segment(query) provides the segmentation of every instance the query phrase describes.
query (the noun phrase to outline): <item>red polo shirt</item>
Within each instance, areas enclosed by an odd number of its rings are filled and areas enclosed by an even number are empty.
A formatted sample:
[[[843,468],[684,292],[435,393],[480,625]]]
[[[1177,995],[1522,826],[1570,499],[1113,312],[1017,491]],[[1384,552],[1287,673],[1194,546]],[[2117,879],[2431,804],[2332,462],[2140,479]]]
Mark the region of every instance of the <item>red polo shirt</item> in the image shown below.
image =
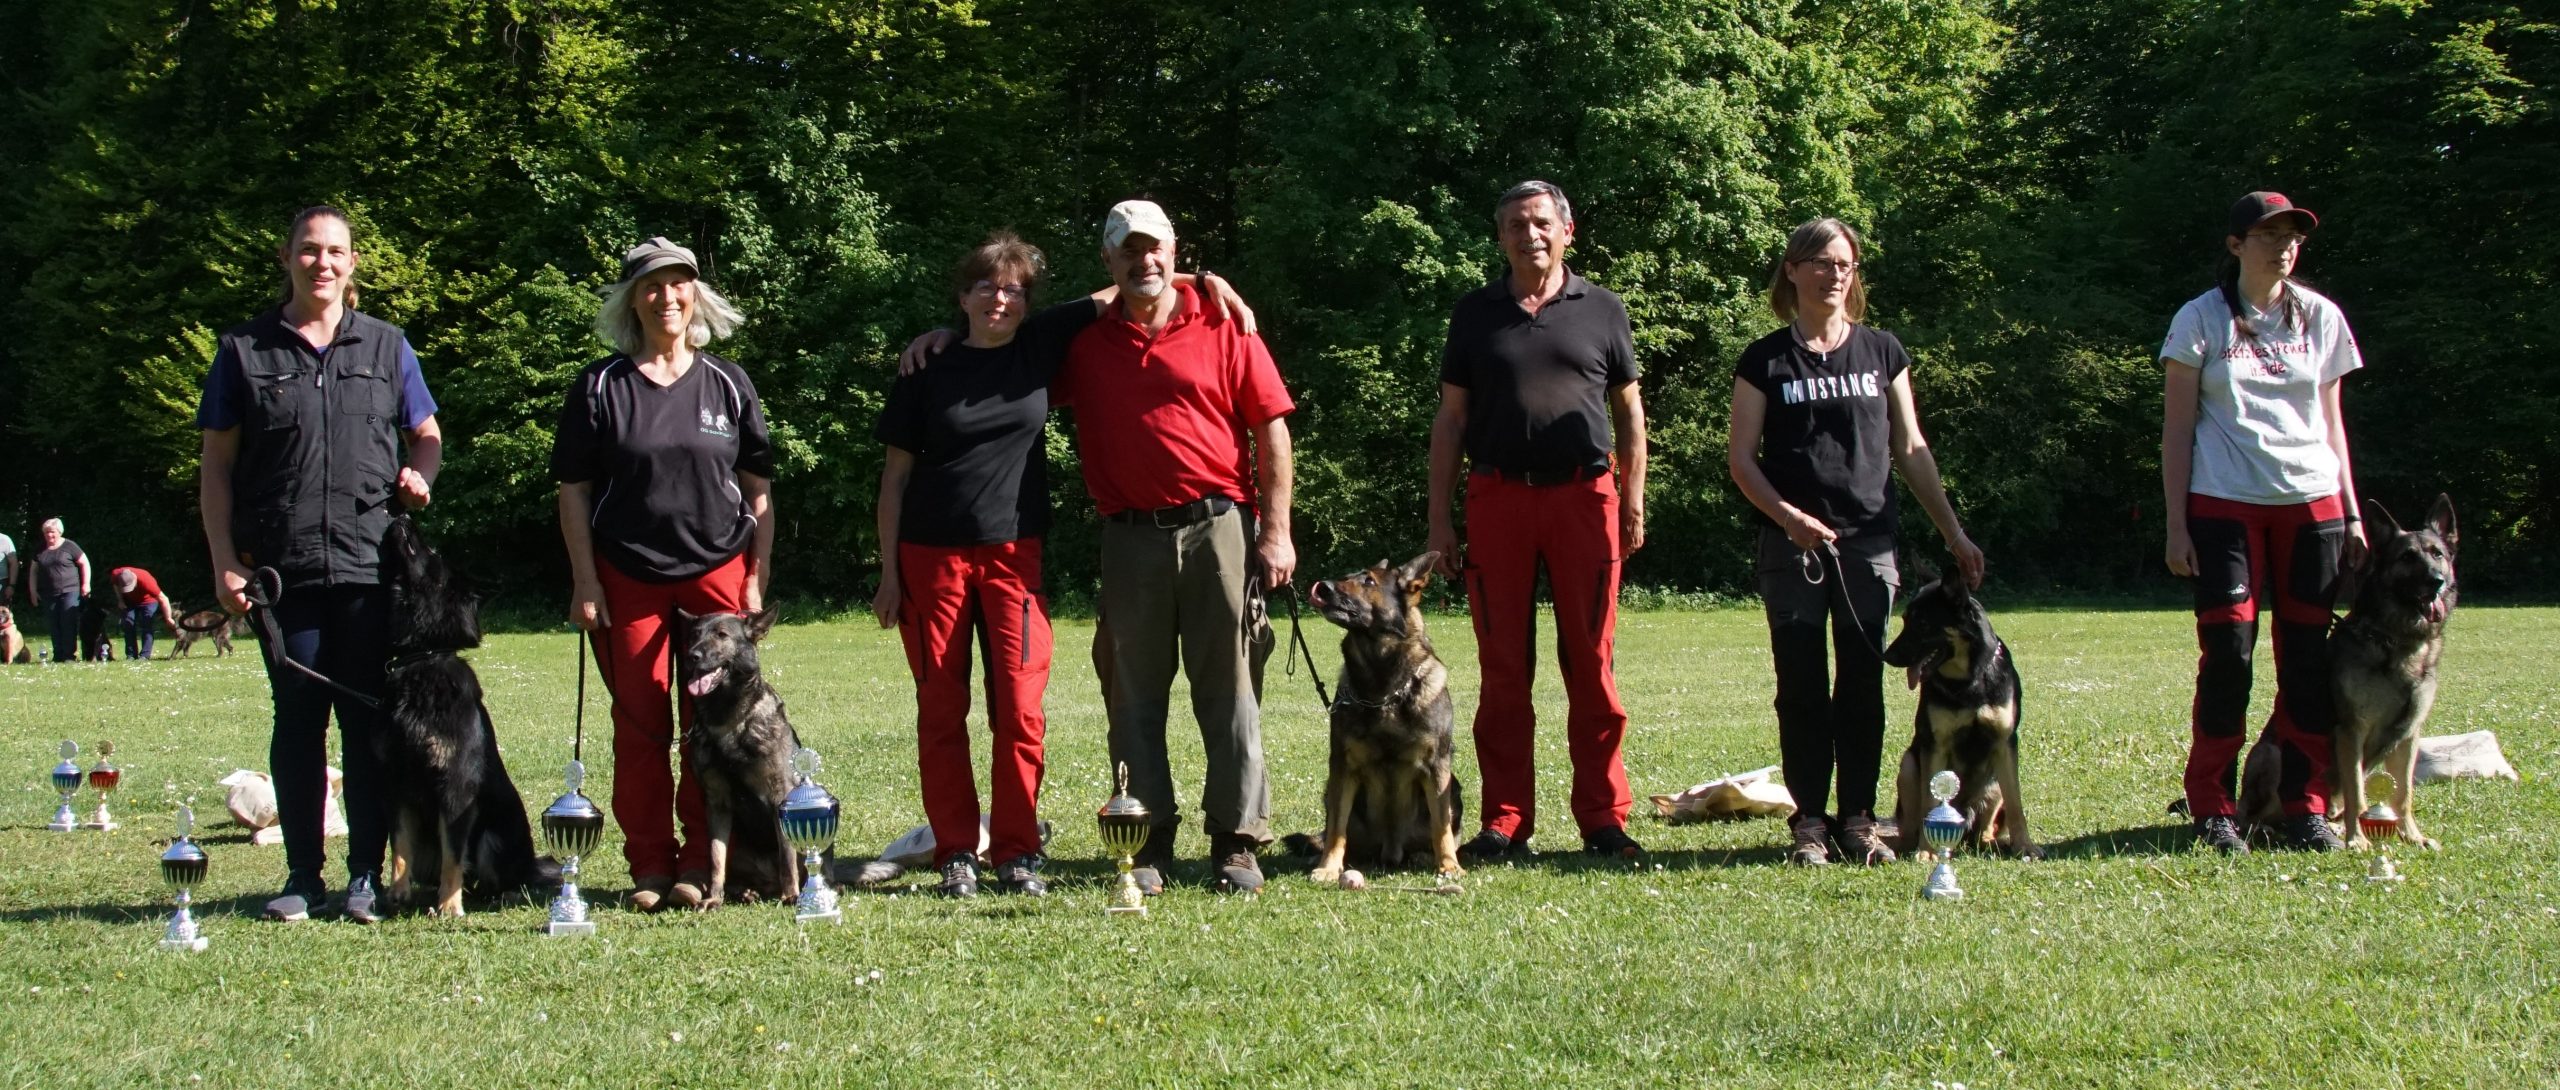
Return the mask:
[[[110,571],[108,585],[115,586],[118,582],[117,573],[132,571],[136,578],[136,586],[132,593],[119,592],[123,604],[128,607],[138,606],[150,601],[160,601],[166,609],[166,598],[153,575],[146,570],[135,567],[118,567]]]
[[[1082,473],[1102,515],[1179,506],[1214,494],[1249,503],[1255,496],[1248,431],[1295,410],[1264,342],[1231,321],[1212,322],[1202,315],[1189,283],[1176,283],[1180,309],[1162,330],[1151,335],[1116,306],[1077,335],[1051,391],[1052,402],[1075,408]]]

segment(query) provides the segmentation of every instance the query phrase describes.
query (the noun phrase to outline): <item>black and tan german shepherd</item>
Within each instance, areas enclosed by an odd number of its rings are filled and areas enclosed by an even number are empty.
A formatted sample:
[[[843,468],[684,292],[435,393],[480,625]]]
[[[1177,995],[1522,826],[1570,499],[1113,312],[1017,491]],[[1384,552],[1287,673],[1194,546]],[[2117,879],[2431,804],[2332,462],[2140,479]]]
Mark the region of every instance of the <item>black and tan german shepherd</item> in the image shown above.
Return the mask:
[[[2368,499],[2363,504],[2370,545],[2365,566],[2344,575],[2339,598],[2350,603],[2348,614],[2332,629],[2328,645],[2331,687],[2335,705],[2329,815],[2351,848],[2366,848],[2370,842],[2355,820],[2367,806],[2365,778],[2375,768],[2389,773],[2394,781],[2390,801],[2402,840],[2432,850],[2439,844],[2421,833],[2412,813],[2418,742],[2436,695],[2445,627],[2459,595],[2455,564],[2459,538],[2452,501],[2440,493],[2420,527],[2405,531],[2380,503]],[[2253,746],[2244,763],[2239,811],[2250,824],[2271,826],[2283,820],[2277,792],[2281,761],[2274,748],[2263,743]]]
[[[678,659],[683,690],[694,711],[689,733],[692,765],[702,784],[710,842],[711,872],[701,886],[699,907],[707,912],[731,898],[747,903],[768,899],[795,902],[801,878],[797,858],[784,839],[778,808],[797,781],[789,760],[800,744],[780,697],[761,674],[757,643],[769,632],[776,616],[769,609],[750,615],[681,613],[685,643]]]
[[[1913,595],[1903,614],[1903,629],[1882,654],[1886,664],[1906,668],[1909,683],[1919,694],[1914,737],[1901,760],[1897,778],[1898,850],[1907,854],[1923,848],[1922,821],[1935,801],[1925,792],[1928,780],[1940,771],[1954,771],[1962,783],[1952,804],[1967,816],[1966,842],[1987,849],[2001,842],[2015,856],[2040,859],[2043,851],[2033,842],[2022,802],[2018,753],[2021,682],[2012,653],[1992,629],[1986,611],[1957,575],[1932,580]]]
[[[464,894],[489,895],[547,886],[557,881],[557,865],[536,853],[525,807],[506,770],[476,672],[458,652],[479,646],[478,600],[405,515],[391,520],[381,556],[392,594],[384,709],[386,724],[377,741],[390,801],[391,857],[387,894],[393,904],[410,904],[414,884],[423,874],[436,884],[435,914],[462,917]]]
[[[1445,670],[1425,633],[1421,596],[1439,554],[1433,551],[1394,568],[1385,561],[1341,579],[1314,582],[1307,595],[1318,612],[1346,630],[1341,645],[1343,661],[1330,711],[1330,761],[1324,796],[1326,823],[1311,879],[1321,883],[1339,882],[1347,859],[1393,867],[1410,858],[1430,858],[1443,878],[1463,874],[1455,853],[1464,803],[1452,768],[1454,712]]]

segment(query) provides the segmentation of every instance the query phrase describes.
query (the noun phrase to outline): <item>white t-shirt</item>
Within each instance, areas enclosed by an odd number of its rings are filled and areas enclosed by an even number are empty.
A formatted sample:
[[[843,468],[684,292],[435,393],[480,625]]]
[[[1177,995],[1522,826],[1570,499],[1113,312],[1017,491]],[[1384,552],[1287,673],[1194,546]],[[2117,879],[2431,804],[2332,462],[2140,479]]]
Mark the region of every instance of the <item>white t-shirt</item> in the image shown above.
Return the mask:
[[[2279,505],[2307,502],[2340,491],[2338,459],[2327,443],[2328,423],[2319,394],[2323,386],[2363,366],[2360,353],[2341,311],[2331,300],[2296,284],[2287,284],[2301,319],[2288,327],[2282,298],[2267,313],[2241,303],[2259,335],[2253,339],[2240,333],[2219,290],[2209,290],[2186,303],[2175,318],[2159,355],[2201,370],[2190,487],[2192,493],[2256,504]]]

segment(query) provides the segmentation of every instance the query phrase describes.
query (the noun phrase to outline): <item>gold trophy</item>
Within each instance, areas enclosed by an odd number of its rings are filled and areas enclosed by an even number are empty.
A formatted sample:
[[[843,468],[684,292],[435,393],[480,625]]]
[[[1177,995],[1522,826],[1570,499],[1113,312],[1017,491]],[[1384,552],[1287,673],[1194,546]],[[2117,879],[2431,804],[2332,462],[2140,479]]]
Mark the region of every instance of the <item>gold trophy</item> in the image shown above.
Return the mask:
[[[2368,867],[2367,882],[2394,883],[2402,881],[2403,877],[2382,847],[2386,840],[2397,838],[2399,817],[2387,800],[2397,783],[2389,773],[2378,771],[2366,780],[2367,797],[2373,801],[2357,819],[2359,827],[2376,852]]]
[[[1116,794],[1101,807],[1096,816],[1101,842],[1117,865],[1119,878],[1106,910],[1109,915],[1147,915],[1148,911],[1133,873],[1135,853],[1145,844],[1152,826],[1151,814],[1143,803],[1128,793],[1129,772],[1124,762],[1116,768]]]
[[[112,764],[110,759],[113,749],[113,742],[101,741],[98,746],[99,760],[87,773],[87,784],[99,794],[98,807],[92,819],[83,824],[83,828],[101,831],[113,831],[118,827],[109,810],[108,799],[120,783],[121,771]]]

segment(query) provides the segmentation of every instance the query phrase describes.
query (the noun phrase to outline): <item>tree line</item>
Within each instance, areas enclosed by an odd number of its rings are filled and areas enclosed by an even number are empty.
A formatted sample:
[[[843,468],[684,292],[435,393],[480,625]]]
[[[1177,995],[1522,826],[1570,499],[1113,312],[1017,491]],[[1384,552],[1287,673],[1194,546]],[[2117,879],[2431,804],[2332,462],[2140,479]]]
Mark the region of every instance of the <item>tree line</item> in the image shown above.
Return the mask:
[[[2363,493],[2410,517],[2440,490],[2458,502],[2472,587],[2545,590],[2560,582],[2560,371],[2548,363],[2560,315],[2553,254],[2560,251],[2560,17],[2542,5],[2464,0],[1436,0],[1414,3],[677,0],[30,0],[0,52],[0,295],[15,300],[16,335],[0,343],[0,525],[14,535],[53,514],[105,561],[152,567],[182,600],[204,597],[192,413],[216,334],[275,301],[279,233],[299,206],[348,208],[363,258],[360,307],[406,328],[424,360],[449,443],[429,530],[497,594],[547,602],[566,587],[545,462],[564,385],[604,350],[588,330],[621,251],[652,233],[690,246],[751,321],[722,351],[758,378],[780,448],[778,589],[845,600],[864,593],[878,555],[869,511],[881,455],[868,432],[907,338],[956,318],[945,274],[965,246],[1009,226],[1049,251],[1053,298],[1099,286],[1098,217],[1116,199],[1152,196],[1176,216],[1186,264],[1220,271],[1252,301],[1298,400],[1299,548],[1314,572],[1420,550],[1428,426],[1449,306],[1497,272],[1491,200],[1523,177],[1562,184],[1581,220],[1575,268],[1628,300],[1652,425],[1651,543],[1626,569],[1632,585],[1727,592],[1750,586],[1749,507],[1723,476],[1725,417],[1738,350],[1774,325],[1761,296],[1784,232],[1813,215],[1839,215],[1865,232],[1874,323],[1902,334],[1949,489],[2000,582],[2080,591],[2167,585],[2160,556],[2158,344],[2177,305],[2211,282],[2226,205],[2247,189],[2279,188],[2323,215],[2302,271],[2346,310],[2368,362],[2345,395]],[[1061,472],[1051,582],[1071,593],[1093,579],[1092,521],[1075,474]],[[1905,538],[1927,560],[1936,536],[1916,520]]]

